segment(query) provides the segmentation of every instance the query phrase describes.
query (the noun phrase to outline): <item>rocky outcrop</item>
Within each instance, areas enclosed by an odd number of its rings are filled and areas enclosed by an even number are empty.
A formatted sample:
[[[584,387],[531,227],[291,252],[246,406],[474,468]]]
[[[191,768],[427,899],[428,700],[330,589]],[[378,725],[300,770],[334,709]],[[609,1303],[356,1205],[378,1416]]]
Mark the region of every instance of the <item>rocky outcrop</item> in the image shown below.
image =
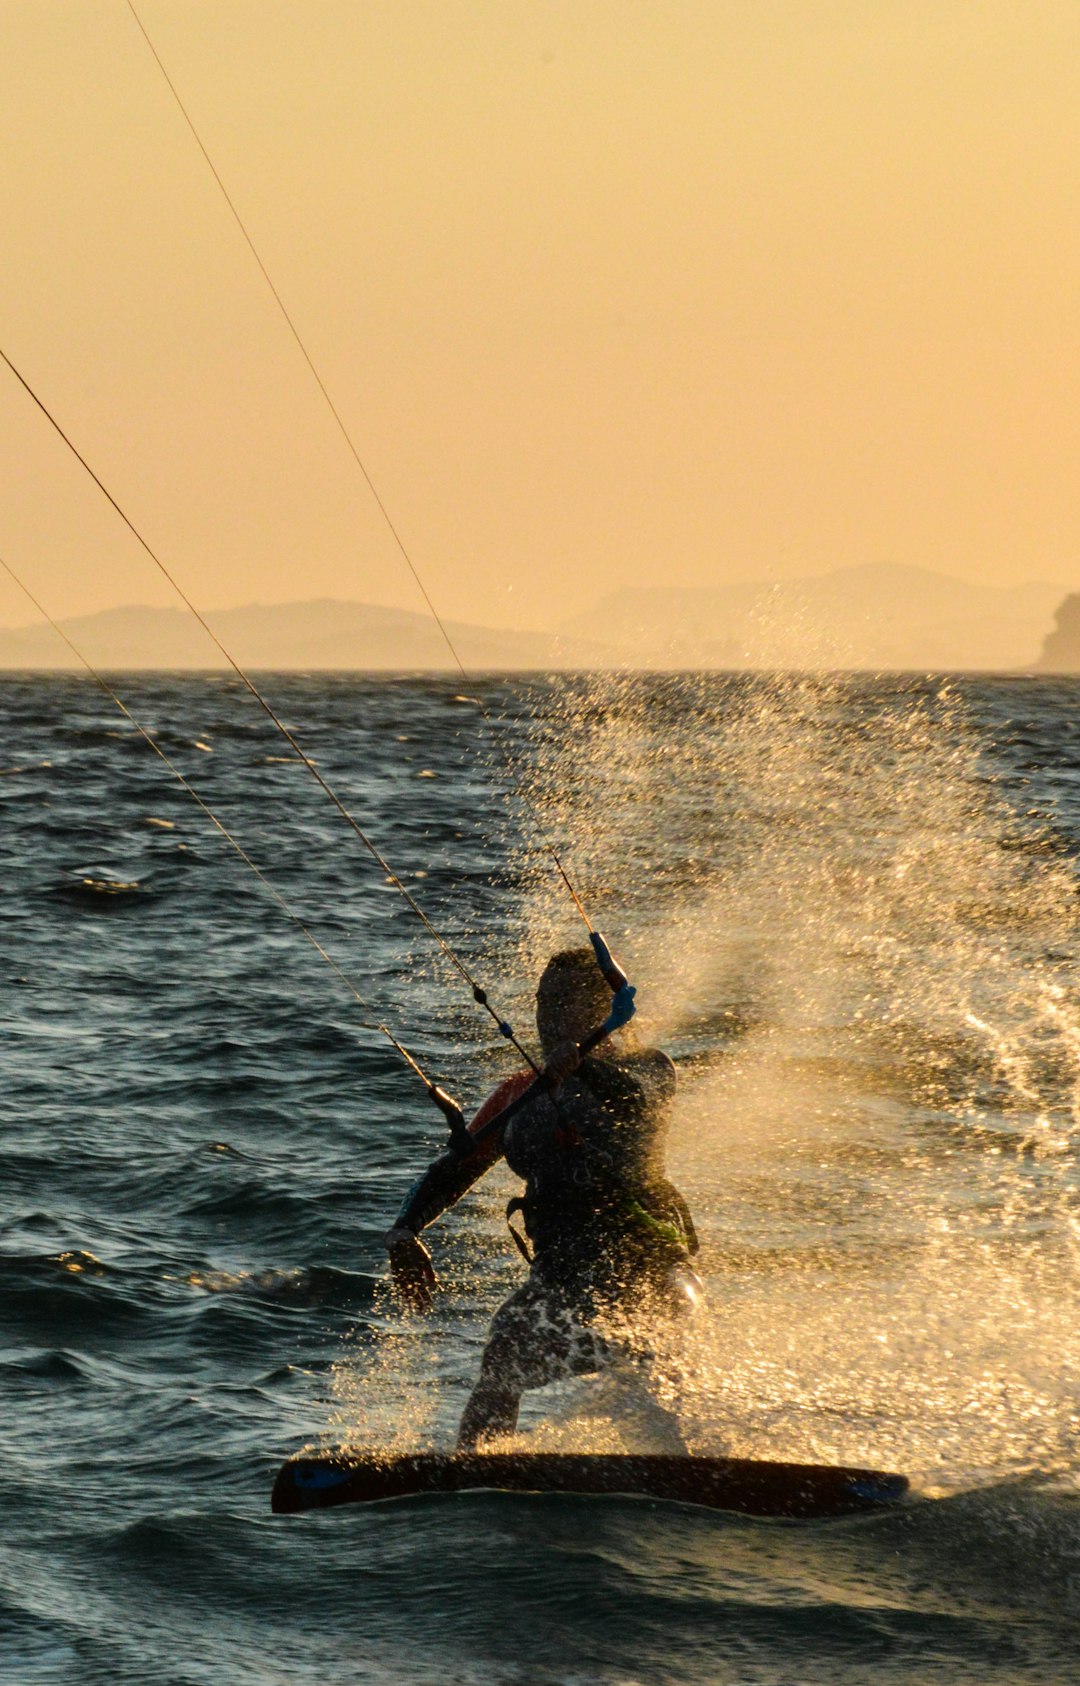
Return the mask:
[[[1080,672],[1080,593],[1072,593],[1066,596],[1055,612],[1055,627],[1044,639],[1042,652],[1035,666],[1035,670],[1041,672]]]

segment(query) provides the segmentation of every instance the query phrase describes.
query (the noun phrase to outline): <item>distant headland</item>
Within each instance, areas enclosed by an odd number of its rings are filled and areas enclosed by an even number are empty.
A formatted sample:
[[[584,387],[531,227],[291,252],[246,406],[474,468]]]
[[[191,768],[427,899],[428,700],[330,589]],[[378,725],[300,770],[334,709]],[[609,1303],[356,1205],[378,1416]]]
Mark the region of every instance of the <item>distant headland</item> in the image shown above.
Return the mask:
[[[945,671],[1080,671],[1080,597],[1059,582],[1039,581],[1011,588],[980,586],[918,567],[882,562],[771,584],[748,582],[701,588],[628,588],[575,615],[553,631],[503,630],[452,621],[445,622],[461,664],[469,671],[591,669],[761,669],[774,668]],[[454,671],[455,660],[431,615],[350,601],[318,599],[270,605],[255,604],[207,613],[207,621],[241,665],[254,669],[366,671]],[[62,621],[63,629],[95,667],[110,669],[221,669],[225,661],[190,613],[181,609],[128,605]],[[80,664],[48,625],[0,629],[0,669],[75,669]]]
[[[454,669],[453,657],[433,618],[427,614],[350,601],[320,599],[270,605],[254,604],[205,614],[209,625],[242,667],[265,670],[430,671]],[[96,667],[112,670],[217,670],[229,665],[189,610],[135,605],[120,607],[59,622],[74,644]],[[600,666],[603,653],[581,639],[560,640],[549,634],[501,631],[450,621],[445,625],[464,666],[469,670],[538,669]],[[0,669],[78,668],[79,664],[50,626],[42,624],[0,631]]]
[[[1041,654],[1033,671],[1065,673],[1080,672],[1080,593],[1069,593],[1055,611],[1053,629],[1045,637]]]

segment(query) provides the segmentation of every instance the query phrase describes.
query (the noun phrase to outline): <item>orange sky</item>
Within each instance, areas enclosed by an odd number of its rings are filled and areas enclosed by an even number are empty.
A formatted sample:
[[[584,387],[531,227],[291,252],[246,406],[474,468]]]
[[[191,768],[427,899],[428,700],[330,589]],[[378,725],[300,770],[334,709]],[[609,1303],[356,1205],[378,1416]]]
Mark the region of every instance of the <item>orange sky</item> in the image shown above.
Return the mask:
[[[494,624],[548,626],[622,583],[695,585],[892,559],[1004,584],[1040,576],[1080,586],[1080,327],[1080,4],[1072,0],[324,0],[137,0],[141,12],[442,612]],[[201,606],[332,594],[419,608],[417,596],[123,0],[0,0],[0,341]],[[59,614],[171,598],[164,584],[8,373],[0,367],[0,550]],[[12,586],[1,584],[0,625],[33,618]]]

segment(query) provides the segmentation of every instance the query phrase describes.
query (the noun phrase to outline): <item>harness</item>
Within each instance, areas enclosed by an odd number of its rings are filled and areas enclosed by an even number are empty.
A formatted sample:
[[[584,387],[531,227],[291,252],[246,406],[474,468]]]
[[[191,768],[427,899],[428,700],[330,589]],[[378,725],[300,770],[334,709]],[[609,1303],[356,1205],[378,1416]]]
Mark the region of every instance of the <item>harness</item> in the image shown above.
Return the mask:
[[[691,1229],[688,1233],[681,1224],[658,1217],[652,1213],[638,1200],[631,1197],[619,1203],[616,1210],[629,1231],[635,1232],[643,1239],[671,1248],[692,1253],[696,1248],[696,1237]],[[508,1201],[505,1211],[507,1227],[517,1249],[524,1261],[531,1266],[535,1255],[530,1249],[528,1237],[528,1218],[529,1202],[526,1195],[517,1195]],[[516,1227],[513,1220],[519,1212],[526,1223],[524,1232]]]

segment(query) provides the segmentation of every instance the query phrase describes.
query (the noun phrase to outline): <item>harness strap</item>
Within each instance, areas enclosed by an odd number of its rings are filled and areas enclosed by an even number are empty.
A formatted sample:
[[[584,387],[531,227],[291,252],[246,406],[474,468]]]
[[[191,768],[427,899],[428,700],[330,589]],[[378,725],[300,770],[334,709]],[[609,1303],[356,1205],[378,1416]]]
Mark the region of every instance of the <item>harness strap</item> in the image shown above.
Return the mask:
[[[525,1262],[531,1266],[533,1259],[526,1237],[516,1228],[512,1221],[513,1216],[518,1212],[525,1213],[527,1205],[526,1199],[522,1196],[515,1196],[508,1203],[506,1209],[506,1218],[507,1226],[517,1248]]]

